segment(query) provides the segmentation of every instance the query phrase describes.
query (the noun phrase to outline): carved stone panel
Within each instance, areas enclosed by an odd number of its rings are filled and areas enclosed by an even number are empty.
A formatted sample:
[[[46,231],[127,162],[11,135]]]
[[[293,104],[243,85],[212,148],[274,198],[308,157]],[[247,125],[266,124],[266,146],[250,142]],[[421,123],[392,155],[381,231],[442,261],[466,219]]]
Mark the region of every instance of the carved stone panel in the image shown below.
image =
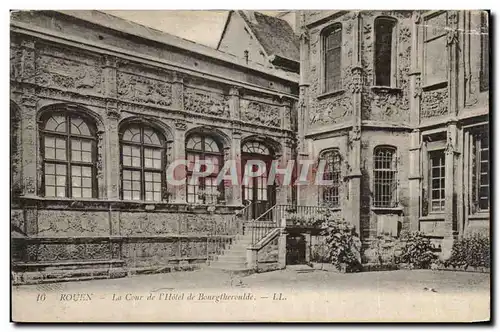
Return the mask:
[[[316,104],[316,107],[311,109],[309,116],[310,125],[314,127],[315,126],[334,124],[344,122],[351,117],[352,113],[352,100],[351,96],[342,96],[334,99],[329,99]]]
[[[425,91],[422,93],[421,112],[421,118],[430,118],[445,115],[448,113],[448,88],[439,89],[430,91]]]
[[[117,81],[118,89],[118,96],[123,99],[141,103],[163,106],[170,106],[172,102],[172,87],[170,83],[142,76],[121,72],[119,72]]]
[[[227,118],[230,116],[229,109],[229,98],[223,94],[186,87],[184,90],[184,108],[191,112]]]
[[[372,92],[370,105],[363,110],[363,119],[378,121],[387,121],[403,123],[409,121],[409,108],[407,103],[403,102],[401,91],[397,91],[393,92]]]
[[[37,50],[36,61],[36,84],[48,87],[81,92],[92,92],[98,94],[102,93],[102,69],[100,68],[99,59],[83,54],[76,54],[68,50],[60,50],[46,46],[42,46]]]
[[[240,102],[241,120],[247,122],[273,127],[280,127],[281,123],[280,114],[280,106],[274,105],[243,99],[241,99]]]

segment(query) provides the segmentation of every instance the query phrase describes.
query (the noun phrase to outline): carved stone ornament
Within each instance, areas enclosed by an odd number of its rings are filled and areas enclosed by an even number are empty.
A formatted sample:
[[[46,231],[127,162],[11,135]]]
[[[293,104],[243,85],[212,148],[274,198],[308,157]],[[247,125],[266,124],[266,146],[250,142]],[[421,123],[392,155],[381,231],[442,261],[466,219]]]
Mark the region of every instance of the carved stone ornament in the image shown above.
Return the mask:
[[[418,75],[414,78],[416,78],[415,82],[415,86],[414,95],[413,93],[414,98],[420,98],[422,96],[422,92],[421,79],[420,75]]]
[[[185,88],[184,93],[184,108],[189,111],[197,113],[211,115],[225,118],[229,118],[229,105],[227,96],[213,92],[205,91],[189,88]]]
[[[426,91],[422,93],[421,107],[421,114],[422,118],[429,118],[444,115],[448,113],[448,88],[443,88],[436,90],[430,91]]]
[[[349,117],[352,113],[352,98],[349,96],[342,96],[335,99],[320,103],[315,108],[311,110],[310,115],[310,125],[320,125],[340,123],[344,118]]]
[[[256,101],[242,100],[241,105],[241,120],[243,121],[261,125],[273,127],[280,127],[281,123],[280,114],[280,107],[273,105],[257,102]]]
[[[118,75],[118,95],[122,98],[136,102],[164,106],[170,106],[172,102],[172,87],[170,83],[165,82],[141,76],[120,72]]]
[[[175,128],[179,130],[185,130],[187,129],[187,125],[186,122],[180,120],[176,120],[175,123]]]
[[[121,112],[116,108],[109,108],[107,111],[107,116],[112,119],[115,120],[119,120],[121,116]]]

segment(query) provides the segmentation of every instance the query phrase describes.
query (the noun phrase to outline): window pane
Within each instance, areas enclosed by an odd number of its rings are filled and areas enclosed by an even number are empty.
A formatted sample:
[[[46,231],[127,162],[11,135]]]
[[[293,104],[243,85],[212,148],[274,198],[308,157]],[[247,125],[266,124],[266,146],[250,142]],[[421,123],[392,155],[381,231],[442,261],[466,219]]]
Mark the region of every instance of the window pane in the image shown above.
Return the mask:
[[[47,130],[59,132],[66,132],[66,120],[65,116],[61,115],[54,115],[50,117],[46,123],[45,128]]]
[[[77,198],[83,197],[82,196],[82,192],[81,188],[73,188],[72,191],[72,197]]]
[[[57,198],[58,197],[65,197],[66,195],[65,191],[65,187],[56,187]]]
[[[46,186],[45,189],[45,196],[48,197],[53,197],[57,196],[55,194],[55,187],[53,186]]]
[[[376,85],[385,86],[391,86],[391,77],[392,47],[392,43],[394,23],[393,21],[384,19],[377,19],[375,23],[376,34],[375,47],[375,65]]]

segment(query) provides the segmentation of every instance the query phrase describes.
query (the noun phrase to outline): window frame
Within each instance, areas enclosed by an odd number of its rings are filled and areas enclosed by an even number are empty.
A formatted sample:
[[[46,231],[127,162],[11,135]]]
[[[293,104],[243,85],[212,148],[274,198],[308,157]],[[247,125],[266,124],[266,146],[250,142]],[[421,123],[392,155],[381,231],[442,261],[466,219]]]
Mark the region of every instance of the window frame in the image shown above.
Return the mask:
[[[339,148],[330,148],[322,151],[319,156],[318,161],[318,165],[324,160],[326,160],[325,167],[323,170],[319,170],[322,172],[322,179],[325,181],[325,174],[331,174],[331,179],[326,179],[327,180],[332,180],[334,181],[333,185],[329,186],[320,186],[318,196],[318,202],[320,206],[325,206],[329,208],[340,208],[341,192],[342,162],[342,156]],[[325,200],[325,193],[330,191],[331,200],[329,201]],[[325,159],[328,155],[329,159]],[[330,171],[329,166],[332,166]],[[332,190],[335,193],[331,194]]]
[[[471,144],[470,151],[471,164],[469,170],[469,174],[471,182],[470,193],[466,193],[471,196],[471,202],[472,214],[479,213],[489,212],[491,208],[491,154],[490,156],[491,145],[489,133],[489,126],[481,126],[480,128],[476,128],[470,132],[471,140],[469,144]],[[481,179],[481,164],[484,160],[482,158],[481,149],[483,144],[482,139],[486,139],[488,144],[486,149],[488,157],[487,162],[487,171],[486,173],[488,181],[487,185],[482,184]],[[488,188],[488,193],[487,208],[481,208],[480,189],[482,186]]]
[[[423,24],[421,36],[419,38],[421,46],[421,58],[422,56],[421,68],[422,84],[424,88],[439,87],[447,87],[449,78],[447,73],[446,76],[443,80],[437,80],[434,82],[429,82],[429,74],[426,69],[426,62],[428,57],[427,52],[427,43],[443,38],[445,39],[445,46],[447,43],[446,39],[447,37],[446,27],[448,27],[448,12],[441,10],[437,11],[432,11],[428,14],[423,17]],[[441,34],[430,37],[427,36],[428,33],[426,29],[427,25],[429,25],[429,21],[441,15],[444,15],[446,20],[446,25]],[[448,73],[450,64],[448,57],[448,47],[446,45],[444,51],[446,58],[446,65],[445,72]]]
[[[190,200],[189,188],[192,186],[190,182],[193,171],[189,169],[189,161],[188,154],[198,155],[200,159],[198,160],[204,160],[208,156],[217,157],[219,164],[219,171],[221,170],[224,164],[224,149],[223,145],[215,135],[204,133],[193,133],[185,138],[185,153],[188,163],[186,166],[186,202],[189,204],[196,204],[200,202]],[[205,190],[206,185],[204,180],[207,178],[217,179],[218,175],[217,174],[198,178],[197,191],[195,188],[194,196],[198,195],[199,190]],[[187,147],[189,141],[195,136],[201,137],[201,144],[202,150],[191,149]],[[219,153],[206,151],[205,140],[207,137],[213,140],[219,149]],[[216,200],[215,204],[220,204],[224,199],[224,184],[222,180],[216,187],[219,192],[219,195]],[[202,204],[207,204],[206,197],[203,197]]]
[[[41,166],[42,170],[40,194],[44,197],[58,199],[64,198],[69,199],[93,199],[98,198],[97,163],[97,128],[94,120],[84,114],[62,109],[46,112],[40,119],[39,124]],[[65,165],[66,169],[65,178],[65,197],[57,196],[57,189],[55,189],[55,196],[47,196],[46,179],[46,164],[54,165],[55,169],[60,165]],[[73,197],[72,170],[72,166],[90,167],[91,171],[91,197]],[[46,149],[45,138],[49,137],[64,139],[65,143],[66,160],[50,159],[46,157]],[[72,161],[72,148],[71,143],[74,138],[91,142],[91,162],[82,161]],[[46,129],[47,122],[54,116],[63,116],[67,131],[63,132],[52,131]],[[71,133],[71,117],[79,118],[85,123],[90,132],[89,136]],[[55,182],[57,182],[57,171],[54,169]]]
[[[373,197],[372,206],[375,208],[395,208],[399,206],[399,181],[398,174],[399,176],[398,163],[399,159],[398,154],[398,150],[396,147],[388,145],[378,145],[373,150]],[[377,168],[377,163],[381,161],[377,160],[377,155],[383,151],[390,152],[391,154],[390,168]],[[387,195],[390,199],[386,201],[378,195],[382,195],[383,191],[377,191],[377,186],[379,185],[378,181],[382,181],[381,187],[389,185],[389,195]],[[392,179],[390,182],[382,182],[388,179],[387,175],[391,173]],[[380,174],[382,174],[386,177],[379,178]],[[387,160],[382,160],[382,162],[387,162]]]
[[[343,33],[344,33],[342,24],[340,22],[336,22],[322,30],[321,35],[321,71],[322,93],[326,94],[330,93],[334,93],[343,90],[343,83],[342,70],[343,56],[342,52],[343,48],[342,42],[343,44],[344,37]],[[327,75],[327,49],[326,51],[327,43],[327,38],[331,35],[338,30],[340,31],[340,39],[339,46],[331,49],[332,50],[339,48],[340,50],[340,55],[338,59],[339,75],[339,80],[337,86],[330,89],[327,87],[329,87]],[[335,82],[332,82],[331,86],[333,86]]]
[[[489,14],[485,11],[480,11],[480,28],[481,32],[480,39],[480,69],[479,74],[480,88],[479,86],[480,92],[484,92],[489,91],[489,86],[490,82],[489,77],[490,66],[489,68],[490,53],[489,46],[490,48],[489,23]]]
[[[398,36],[397,32],[398,26],[398,21],[396,18],[389,16],[379,16],[374,19],[373,30],[373,85],[377,87],[393,88],[397,88],[398,84],[397,75],[398,63],[397,59],[398,41]],[[391,45],[391,58],[389,78],[390,80],[389,85],[383,84],[378,84],[377,67],[378,69],[377,60],[377,22],[384,21],[392,24]]]
[[[147,123],[139,122],[130,122],[120,127],[119,135],[120,155],[120,199],[122,200],[138,202],[159,203],[165,201],[166,191],[166,179],[165,170],[166,162],[165,158],[166,154],[166,139],[164,134],[154,126]],[[124,170],[133,171],[140,171],[140,199],[133,199],[133,190],[130,190],[132,199],[124,199]],[[146,172],[155,173],[160,173],[160,201],[154,200],[154,190],[153,193],[153,200],[146,200],[146,185],[145,174]],[[123,160],[123,149],[125,145],[130,146],[139,146],[141,167],[124,165]],[[160,149],[160,169],[145,167],[145,161],[146,157],[144,152],[145,148]],[[140,142],[124,141],[123,138],[123,134],[129,129],[137,126],[140,130]],[[144,143],[144,129],[151,129],[159,138],[161,145],[157,145]]]
[[[427,151],[428,157],[428,189],[428,214],[440,214],[445,213],[446,209],[446,154],[444,148],[440,148]],[[442,164],[437,166],[442,169],[442,175],[440,170],[440,177],[433,177],[432,170],[433,172],[433,155],[438,157],[442,160]],[[439,190],[440,193],[438,201],[444,205],[438,210],[433,210],[433,202],[437,199],[433,199],[432,194],[433,190]],[[440,182],[438,189],[433,186],[433,180],[438,179]],[[445,181],[442,187],[441,184],[441,180]],[[441,191],[443,191],[443,195],[441,198]]]

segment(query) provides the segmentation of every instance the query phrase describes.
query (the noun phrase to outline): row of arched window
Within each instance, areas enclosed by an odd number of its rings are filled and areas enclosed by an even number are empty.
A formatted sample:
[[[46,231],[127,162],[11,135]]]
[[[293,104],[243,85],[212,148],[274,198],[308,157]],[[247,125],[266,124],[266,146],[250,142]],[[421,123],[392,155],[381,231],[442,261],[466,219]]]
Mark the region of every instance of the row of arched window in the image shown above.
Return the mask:
[[[93,121],[78,113],[62,111],[58,111],[42,116],[40,125],[41,155],[43,162],[42,195],[49,197],[97,198],[97,129]],[[166,182],[166,155],[167,139],[160,131],[145,123],[132,122],[120,128],[121,188],[120,197],[125,200],[152,201],[162,201],[167,199]],[[223,146],[217,138],[208,134],[194,133],[186,137],[185,150],[187,163],[186,185],[187,203],[204,203],[215,202],[224,196],[224,188],[217,180],[217,176],[224,163]],[[259,142],[249,141],[242,146],[242,153],[258,155],[269,158],[271,153],[268,147]],[[209,159],[213,166],[213,172],[205,177],[196,177],[197,181],[192,181],[195,162]],[[252,182],[246,190],[252,190]]]
[[[396,28],[397,20],[391,17],[377,17],[374,22],[375,39],[374,44],[374,86],[395,87],[396,83]],[[342,58],[343,48],[342,23],[336,23],[322,31],[323,49],[323,66],[324,84],[323,93],[337,91],[342,89]]]
[[[379,146],[374,149],[373,168],[373,206],[384,208],[396,207],[398,203],[397,190],[397,156],[395,148],[387,146]],[[325,166],[322,179],[331,181],[331,185],[320,187],[319,202],[322,206],[339,207],[340,203],[341,169],[342,159],[339,149],[330,149],[320,153],[320,160],[325,161]]]

